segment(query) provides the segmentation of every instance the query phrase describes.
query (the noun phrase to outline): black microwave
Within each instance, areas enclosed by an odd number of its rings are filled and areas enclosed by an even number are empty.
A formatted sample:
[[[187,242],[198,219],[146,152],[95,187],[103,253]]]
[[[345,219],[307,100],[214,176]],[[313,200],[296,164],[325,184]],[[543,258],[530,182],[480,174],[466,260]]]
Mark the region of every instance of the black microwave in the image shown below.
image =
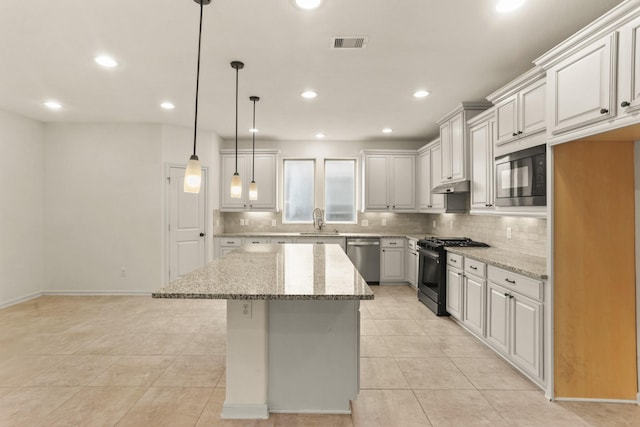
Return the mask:
[[[540,145],[495,158],[496,206],[546,206],[546,145]]]

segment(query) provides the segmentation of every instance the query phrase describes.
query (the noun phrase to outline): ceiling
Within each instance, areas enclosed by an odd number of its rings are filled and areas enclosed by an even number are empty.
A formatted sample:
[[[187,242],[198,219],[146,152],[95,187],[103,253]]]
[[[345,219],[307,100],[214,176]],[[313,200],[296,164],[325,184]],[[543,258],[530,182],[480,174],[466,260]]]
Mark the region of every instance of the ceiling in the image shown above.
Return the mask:
[[[478,101],[532,67],[533,60],[622,1],[616,0],[528,0],[522,8],[506,16],[495,12],[495,0],[324,0],[324,4],[314,11],[297,10],[292,0],[215,0],[204,9],[199,114],[198,128],[210,130],[224,138],[233,138],[235,121],[235,72],[229,64],[234,59],[246,63],[239,75],[239,136],[246,139],[251,123],[251,95],[261,96],[256,108],[259,139],[310,141],[318,131],[327,134],[326,139],[343,141],[382,139],[409,140],[432,138],[438,134],[436,121],[462,101]],[[1,0],[0,5],[0,107],[43,122],[112,122],[159,123],[193,127],[199,5],[193,0]],[[332,36],[368,36],[367,48],[335,50],[331,47]],[[119,60],[118,68],[107,70],[94,63],[93,57],[106,52]],[[54,98],[64,105],[60,111],[48,111],[41,103]],[[318,92],[318,97],[310,102],[298,95],[308,88]],[[432,95],[418,100],[411,95],[418,89],[428,90]],[[171,111],[162,110],[158,105],[168,99],[177,106]],[[391,135],[381,134],[383,126],[394,129]]]

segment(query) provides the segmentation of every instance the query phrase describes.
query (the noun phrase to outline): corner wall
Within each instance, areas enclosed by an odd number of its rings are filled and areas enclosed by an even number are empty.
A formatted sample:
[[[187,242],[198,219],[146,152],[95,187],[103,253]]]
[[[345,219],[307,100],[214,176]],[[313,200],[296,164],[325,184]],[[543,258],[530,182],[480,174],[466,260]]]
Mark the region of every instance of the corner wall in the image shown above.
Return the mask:
[[[29,298],[40,293],[43,288],[44,274],[44,132],[42,123],[0,109],[0,197],[0,308]]]

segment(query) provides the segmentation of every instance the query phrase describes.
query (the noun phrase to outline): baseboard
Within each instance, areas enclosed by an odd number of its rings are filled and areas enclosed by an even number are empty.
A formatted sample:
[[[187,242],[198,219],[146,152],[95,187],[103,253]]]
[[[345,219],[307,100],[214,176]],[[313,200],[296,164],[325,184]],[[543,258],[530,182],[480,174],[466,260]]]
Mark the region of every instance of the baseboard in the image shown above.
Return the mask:
[[[267,404],[231,404],[224,402],[221,415],[221,419],[269,419],[269,414]]]
[[[55,296],[151,296],[152,291],[128,290],[97,290],[93,291],[79,290],[49,290],[42,292],[42,295]]]
[[[606,403],[629,404],[634,404],[639,405],[640,400],[633,400],[611,399],[585,398],[568,398],[556,397],[553,401],[562,402],[581,402],[602,403]]]
[[[273,413],[298,414],[312,414],[329,415],[333,414],[344,415],[349,415],[353,412],[350,410],[316,410],[310,409],[312,410],[270,410],[269,412]]]
[[[39,297],[43,295],[43,292],[38,291],[40,292],[35,292],[31,294],[9,300],[8,301],[0,302],[0,309],[6,308],[10,306],[14,305]]]

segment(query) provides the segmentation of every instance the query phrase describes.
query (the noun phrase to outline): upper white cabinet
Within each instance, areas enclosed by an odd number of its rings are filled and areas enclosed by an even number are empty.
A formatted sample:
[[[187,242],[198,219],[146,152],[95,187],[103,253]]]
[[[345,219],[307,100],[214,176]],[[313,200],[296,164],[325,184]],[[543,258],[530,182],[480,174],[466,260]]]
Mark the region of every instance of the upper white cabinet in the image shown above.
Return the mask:
[[[241,198],[230,198],[230,185],[231,179],[236,169],[235,150],[221,150],[221,174],[220,205],[222,211],[241,211],[245,210],[262,211],[275,211],[277,204],[277,151],[256,150],[255,157],[255,180],[258,187],[258,200],[249,200],[248,188],[252,178],[252,171],[253,161],[251,152],[244,150],[238,152],[237,170],[242,180],[243,189]]]
[[[548,141],[551,145],[582,138],[635,124],[640,120],[640,46],[638,42],[638,30],[640,26],[640,7],[638,1],[625,1],[533,62],[547,71],[546,113]]]
[[[441,182],[445,183],[462,181],[468,179],[469,156],[467,120],[475,116],[492,105],[488,103],[464,103],[437,122],[440,126],[441,158]]]
[[[471,213],[479,213],[492,212],[494,209],[494,164],[493,147],[495,123],[494,114],[495,110],[491,109],[474,118],[468,122],[469,128],[471,160]]]
[[[415,150],[399,151],[390,151],[377,150],[363,152],[363,184],[364,210],[373,211],[416,212],[416,191],[415,182],[417,177],[416,172],[416,154]]]
[[[440,140],[438,139],[421,148],[418,152],[418,174],[419,180],[418,184],[419,192],[419,212],[443,212],[445,208],[445,196],[442,194],[434,194],[430,190],[441,183],[441,153]]]
[[[496,123],[495,136],[495,144],[500,145],[543,132],[546,127],[545,104],[545,72],[540,68],[534,68],[498,90],[486,98],[495,104],[495,119]]]

